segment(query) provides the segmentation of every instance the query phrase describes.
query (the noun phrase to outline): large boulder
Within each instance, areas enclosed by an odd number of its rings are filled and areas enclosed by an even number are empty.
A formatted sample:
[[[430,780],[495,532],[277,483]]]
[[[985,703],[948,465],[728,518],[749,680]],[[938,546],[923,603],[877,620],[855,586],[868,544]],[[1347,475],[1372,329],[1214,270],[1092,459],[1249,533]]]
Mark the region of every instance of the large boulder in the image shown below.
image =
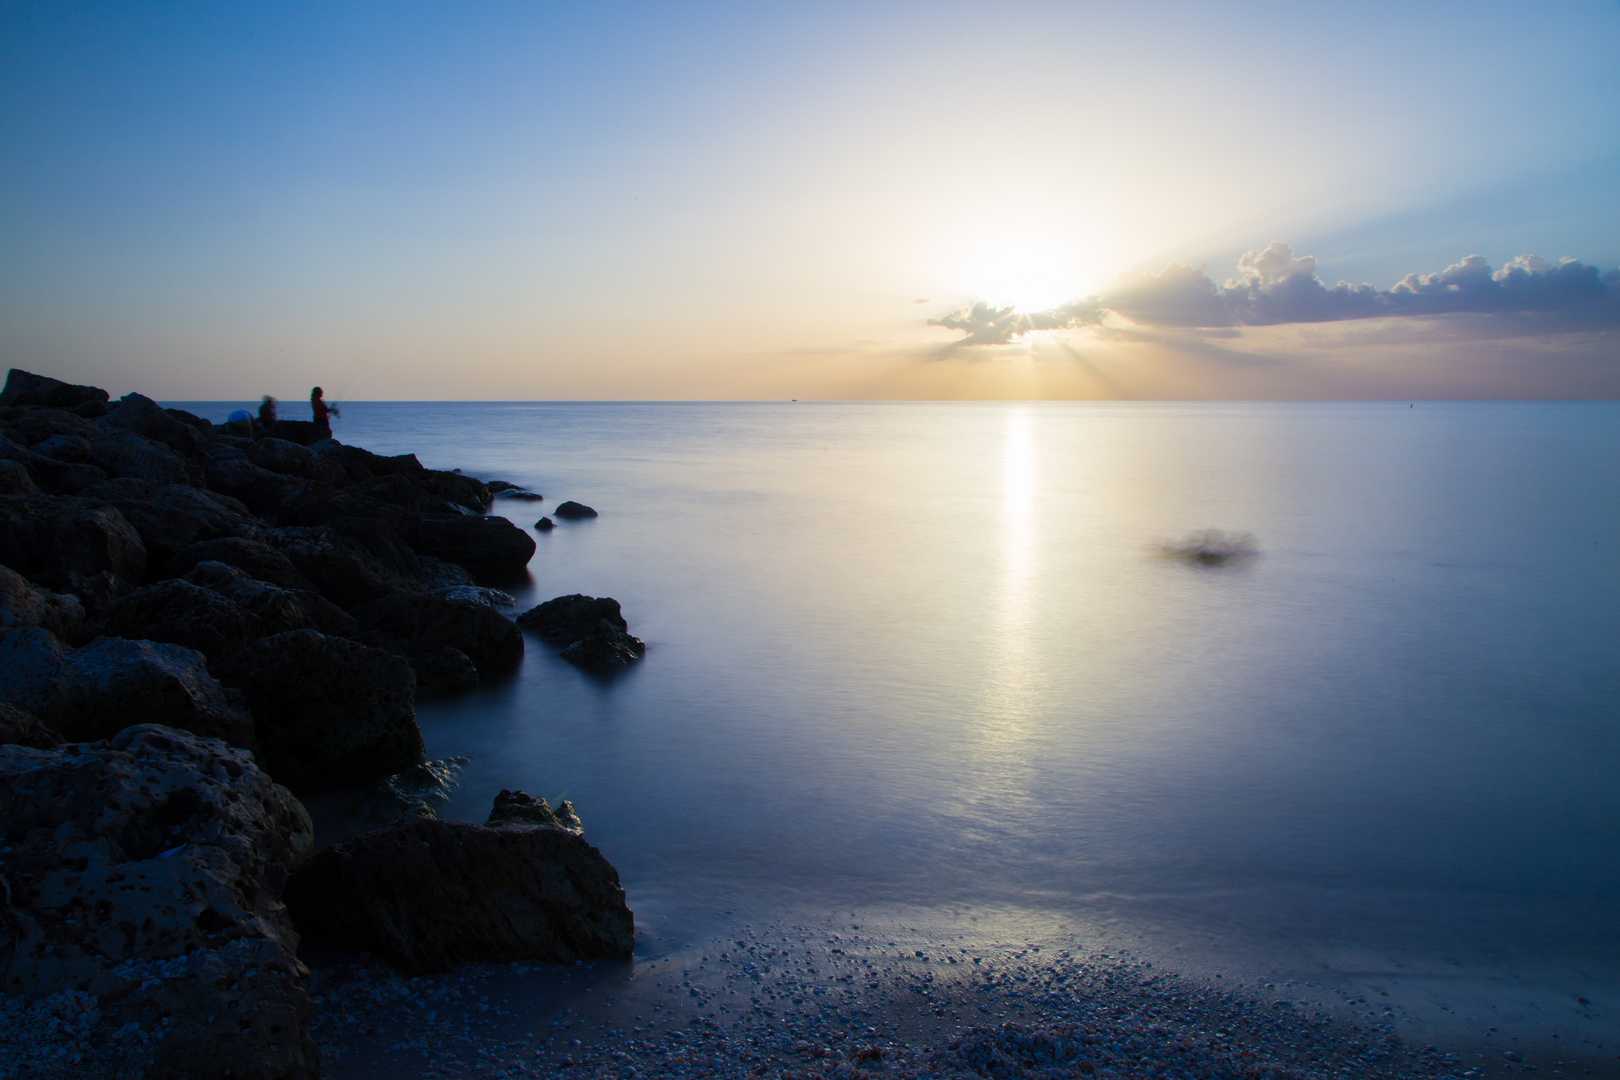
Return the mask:
[[[494,827],[413,817],[343,840],[317,855],[291,878],[286,898],[300,932],[350,950],[370,950],[413,972],[443,971],[470,960],[503,963],[519,960],[565,963],[596,958],[629,959],[635,927],[615,868],[580,835],[558,825],[502,818]]]
[[[263,638],[217,668],[221,681],[245,691],[256,723],[260,748],[271,774],[293,786],[323,787],[352,785],[395,773],[423,759],[424,749],[414,710],[415,680],[408,662],[386,651],[308,630],[296,630]]]
[[[434,499],[462,508],[476,514],[482,514],[493,502],[493,493],[483,482],[457,472],[426,470],[421,477],[424,486]]]
[[[264,514],[277,505],[299,486],[300,479],[271,471],[251,462],[246,449],[224,438],[210,443],[204,450],[205,485],[212,491],[229,495],[241,501],[256,514]]]
[[[65,740],[61,734],[43,724],[37,717],[7,702],[0,702],[0,744],[14,744],[40,749],[50,749],[63,744]]]
[[[83,499],[20,495],[0,497],[0,562],[58,591],[80,592],[79,582],[105,572],[131,583],[140,581],[146,568],[146,551],[138,533],[116,509]]]
[[[106,479],[106,472],[91,464],[66,462],[28,449],[7,438],[0,437],[0,458],[21,465],[35,487],[52,494],[63,495],[77,494],[96,483]]]
[[[182,576],[204,561],[223,563],[239,570],[250,577],[289,590],[315,592],[315,585],[296,568],[286,555],[263,541],[244,537],[230,537],[193,544],[169,560],[163,572],[168,576]]]
[[[598,512],[589,506],[570,500],[559,504],[553,511],[556,517],[566,520],[580,520],[598,517]]]
[[[261,619],[220,592],[184,580],[165,580],[140,588],[119,599],[85,629],[86,636],[101,634],[176,644],[201,652],[214,665],[237,653],[266,634]]]
[[[487,579],[504,580],[522,576],[536,549],[535,541],[529,534],[502,517],[444,513],[418,513],[406,515],[400,534],[418,553],[457,563],[475,575]]]
[[[0,630],[33,627],[41,627],[61,639],[70,640],[76,636],[84,618],[84,609],[77,597],[53,592],[37,587],[8,567],[0,565]]]
[[[248,458],[253,464],[277,473],[297,477],[308,477],[313,455],[311,451],[303,444],[276,437],[264,437],[255,440],[248,452]]]
[[[123,429],[173,449],[185,457],[194,457],[201,453],[207,440],[203,430],[197,425],[204,422],[188,413],[166,410],[151,399],[137,393],[130,393],[121,398],[118,404],[110,409],[102,425],[106,427]]]
[[[203,486],[207,475],[204,465],[190,460],[172,447],[127,428],[109,425],[102,428],[91,442],[91,454],[96,464],[113,477],[135,477],[157,484],[182,484],[190,486]],[[196,431],[178,421],[173,422],[190,433]]]
[[[234,567],[221,562],[204,560],[186,573],[184,580],[219,593],[259,618],[267,635],[298,629],[314,629],[326,634],[345,637],[359,634],[359,627],[353,617],[312,590],[286,589],[254,578]]]
[[[23,462],[0,457],[0,495],[38,494],[39,489]]]
[[[630,665],[644,655],[646,643],[604,620],[600,622],[585,636],[573,642],[560,651],[559,656],[585,670],[598,675],[609,675]]]
[[[363,522],[351,520],[327,526],[265,530],[263,534],[321,594],[339,606],[347,609],[414,586],[414,556],[390,530],[380,527],[367,531]],[[380,549],[390,562],[377,556]]]
[[[43,713],[52,702],[56,686],[60,680],[69,650],[48,630],[35,626],[0,631],[0,699],[37,716]]]
[[[280,898],[289,873],[312,839],[308,815],[291,795],[255,766],[247,752],[165,727],[146,725],[126,729],[106,743],[66,745],[52,750],[0,745],[0,827],[4,830],[7,900],[0,926],[0,975],[5,993],[34,998],[71,991],[95,996],[104,1026],[89,1043],[80,1075],[129,1075],[302,1080],[318,1074],[318,1049],[306,1032],[313,1008],[305,990],[306,971],[296,958],[298,939]],[[145,1037],[130,1040],[131,1025]]]
[[[78,651],[61,653],[57,676],[40,707],[32,710],[47,724],[75,741],[105,738],[134,723],[161,723],[252,750],[256,743],[253,717],[239,696],[224,689],[208,672],[203,653],[174,644],[108,637]],[[37,670],[50,663],[49,647],[36,642],[31,655]],[[3,651],[12,635],[38,633],[34,631],[12,631],[0,645]],[[12,698],[15,704],[28,709],[24,701]]]
[[[108,402],[109,392],[94,387],[71,384],[52,378],[14,368],[9,371],[4,388],[0,393],[0,406],[29,406],[68,409],[87,403]]]
[[[486,675],[516,667],[523,655],[523,636],[513,622],[490,606],[439,594],[395,594],[358,606],[351,611],[362,633],[376,632],[398,646],[408,656],[450,646],[466,654],[480,673]]]

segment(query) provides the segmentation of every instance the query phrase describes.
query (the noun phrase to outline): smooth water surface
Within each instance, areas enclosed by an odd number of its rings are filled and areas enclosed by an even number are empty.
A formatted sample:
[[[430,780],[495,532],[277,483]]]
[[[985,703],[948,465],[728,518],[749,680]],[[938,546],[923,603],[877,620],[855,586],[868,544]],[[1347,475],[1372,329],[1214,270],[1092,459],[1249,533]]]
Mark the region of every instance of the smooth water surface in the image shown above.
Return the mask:
[[[541,534],[524,606],[572,591],[617,597],[649,653],[638,667],[608,683],[581,674],[536,640],[511,682],[419,710],[431,754],[473,757],[449,815],[481,820],[498,787],[575,800],[591,838],[618,867],[639,916],[669,908],[747,913],[775,903],[813,911],[900,904],[923,913],[1002,908],[1073,914],[1098,927],[1131,928],[1191,963],[1458,970],[1572,996],[1620,979],[1620,407],[1606,404],[350,404],[336,430],[344,441],[535,488],[547,501],[495,505],[525,527],[564,498],[592,504],[602,516]],[[1206,566],[1165,557],[1157,545],[1209,526],[1255,533],[1259,556]]]

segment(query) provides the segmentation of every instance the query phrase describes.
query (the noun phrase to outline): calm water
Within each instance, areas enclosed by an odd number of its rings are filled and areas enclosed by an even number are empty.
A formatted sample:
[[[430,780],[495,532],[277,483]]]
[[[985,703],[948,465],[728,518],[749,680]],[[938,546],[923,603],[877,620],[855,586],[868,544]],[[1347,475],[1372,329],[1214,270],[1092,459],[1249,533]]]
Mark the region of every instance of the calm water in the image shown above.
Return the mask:
[[[1453,998],[1519,992],[1547,1007],[1620,988],[1620,405],[693,404],[357,404],[348,406],[336,432],[345,441],[517,483],[597,507],[601,518],[540,534],[525,606],[570,591],[617,597],[649,652],[641,666],[609,684],[582,675],[537,642],[510,683],[419,710],[430,754],[473,756],[451,815],[481,820],[500,786],[575,800],[592,839],[620,869],[639,922],[668,938],[784,906],[800,911],[905,910],[913,925],[1015,911],[1178,957],[1188,969],[1345,973],[1396,970],[1448,979]],[[1209,526],[1255,533],[1262,554],[1240,566],[1198,567],[1155,555],[1155,543]],[[497,510],[528,526],[541,509],[500,501]]]

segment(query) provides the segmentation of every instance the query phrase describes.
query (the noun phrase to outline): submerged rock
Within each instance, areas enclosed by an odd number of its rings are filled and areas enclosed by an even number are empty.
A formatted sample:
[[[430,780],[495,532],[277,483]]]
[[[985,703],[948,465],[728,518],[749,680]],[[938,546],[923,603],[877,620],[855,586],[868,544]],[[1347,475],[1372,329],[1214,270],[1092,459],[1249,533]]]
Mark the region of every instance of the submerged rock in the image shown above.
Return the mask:
[[[0,933],[0,973],[6,993],[36,998],[72,989],[96,996],[113,1027],[130,1023],[146,1035],[127,1047],[125,1065],[144,1074],[294,1080],[316,1076],[319,1051],[306,1032],[313,1008],[303,986],[308,974],[296,958],[297,936],[280,898],[287,876],[312,837],[308,815],[292,796],[256,767],[247,752],[155,724],[127,728],[105,744],[71,744],[50,750],[0,745],[0,819],[3,823],[8,890],[4,931]]]
[[[407,660],[388,652],[310,630],[297,630],[262,638],[219,667],[220,680],[247,693],[263,757],[271,774],[288,785],[317,787],[350,785],[392,774],[424,759],[423,742],[415,717],[415,679]]]
[[[575,520],[593,518],[599,516],[597,511],[590,507],[571,500],[559,504],[553,511],[556,517],[566,520]]]
[[[412,818],[341,841],[317,855],[290,880],[286,899],[299,931],[346,949],[374,951],[412,972],[442,971],[467,961],[509,962],[522,959],[563,963],[596,958],[627,959],[632,954],[634,926],[616,870],[579,835],[555,824],[503,820],[494,827]]]
[[[582,669],[598,674],[608,674],[628,666],[645,654],[645,642],[603,619],[591,631],[562,650],[559,655]]]
[[[1194,532],[1178,541],[1162,544],[1159,549],[1162,555],[1205,566],[1219,566],[1252,558],[1260,552],[1256,538],[1248,532],[1228,533],[1222,530],[1212,528]]]

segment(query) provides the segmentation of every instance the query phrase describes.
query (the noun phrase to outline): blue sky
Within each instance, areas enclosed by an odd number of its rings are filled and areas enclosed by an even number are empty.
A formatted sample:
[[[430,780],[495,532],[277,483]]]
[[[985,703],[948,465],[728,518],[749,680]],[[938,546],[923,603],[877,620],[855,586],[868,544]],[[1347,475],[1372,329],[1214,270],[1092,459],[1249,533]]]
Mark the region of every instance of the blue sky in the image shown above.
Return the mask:
[[[1476,253],[1495,269],[1524,254],[1620,267],[1620,4],[1068,4],[428,5],[0,5],[0,361],[168,398],[301,397],[316,380],[368,398],[1092,397],[1119,389],[1150,397],[1613,397],[1620,393],[1619,320],[1497,313],[1398,315],[1346,322],[1170,328],[1134,322],[1123,303],[1094,321],[967,346],[938,323],[982,300],[1033,311],[1119,291],[1116,275],[1186,263],[1221,287],[1248,253],[1282,240],[1328,288],[1341,279],[1388,290],[1408,274],[1436,274]]]

